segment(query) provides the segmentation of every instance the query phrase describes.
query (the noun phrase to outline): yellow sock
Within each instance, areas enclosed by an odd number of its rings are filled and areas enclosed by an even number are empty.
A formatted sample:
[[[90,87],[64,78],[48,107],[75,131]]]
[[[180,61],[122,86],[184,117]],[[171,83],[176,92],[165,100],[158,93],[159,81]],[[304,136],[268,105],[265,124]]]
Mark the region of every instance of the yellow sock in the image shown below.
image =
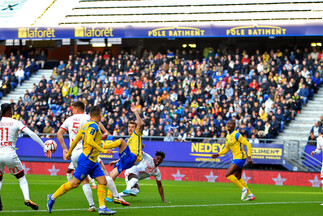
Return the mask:
[[[67,192],[72,189],[72,187],[70,183],[71,182],[67,182],[62,185],[60,187],[56,192],[52,195],[55,200],[56,198],[63,195]]]
[[[107,143],[103,145],[103,149],[110,149],[115,148],[121,145],[121,141],[120,140],[116,140],[116,141],[109,143]]]
[[[241,178],[239,181],[244,187],[248,189],[248,191],[247,195],[251,194],[251,192],[244,180]]]
[[[242,190],[244,186],[242,185],[234,175],[231,175],[226,178],[229,180],[239,188]]]
[[[99,183],[98,187],[97,192],[99,204],[99,207],[105,206],[105,201],[104,201],[106,194],[106,185],[100,185]]]
[[[107,197],[110,199],[114,198],[113,197],[113,196],[112,192],[108,189]]]

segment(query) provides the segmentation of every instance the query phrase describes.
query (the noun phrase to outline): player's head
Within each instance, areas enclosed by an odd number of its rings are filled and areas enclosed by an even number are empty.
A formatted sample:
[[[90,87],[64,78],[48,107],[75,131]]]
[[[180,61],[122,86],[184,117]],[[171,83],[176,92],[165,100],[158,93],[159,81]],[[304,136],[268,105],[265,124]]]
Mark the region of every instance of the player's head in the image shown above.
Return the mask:
[[[157,151],[155,154],[154,160],[155,166],[159,166],[163,161],[165,157],[165,153],[161,151]]]
[[[91,106],[90,113],[91,119],[98,121],[100,121],[101,117],[101,110],[99,106],[93,106],[92,108]]]
[[[231,133],[234,131],[235,127],[235,122],[233,120],[229,120],[227,123],[226,127],[227,131],[229,131]]]
[[[11,117],[13,115],[13,111],[12,107],[9,103],[5,103],[1,105],[1,117]]]
[[[130,121],[128,125],[128,134],[130,135],[136,130],[137,124],[135,121]]]
[[[85,104],[81,101],[77,101],[73,103],[72,106],[73,110],[73,114],[75,114],[84,113],[85,109]]]

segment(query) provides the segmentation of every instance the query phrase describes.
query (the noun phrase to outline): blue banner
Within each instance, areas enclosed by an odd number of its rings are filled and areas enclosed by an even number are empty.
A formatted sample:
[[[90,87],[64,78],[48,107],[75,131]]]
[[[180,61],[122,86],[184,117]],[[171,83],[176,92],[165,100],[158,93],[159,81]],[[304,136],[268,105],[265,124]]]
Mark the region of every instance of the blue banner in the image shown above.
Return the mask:
[[[153,156],[155,155],[156,151],[163,151],[166,155],[165,161],[170,162],[208,162],[231,163],[232,159],[232,155],[231,151],[224,156],[212,160],[211,155],[217,153],[223,149],[225,145],[224,143],[214,143],[192,142],[173,142],[143,141],[144,146],[143,151]],[[282,164],[283,160],[283,145],[271,144],[264,145],[264,144],[253,145],[252,154],[253,163],[258,164]],[[22,156],[31,157],[35,156],[39,157],[44,155],[42,148],[30,138],[19,138],[17,142],[17,155]],[[114,155],[100,155],[101,158],[110,159],[119,159],[119,154],[118,149],[113,149]],[[57,139],[53,139],[58,143],[58,149],[53,155],[54,158],[62,158],[62,149],[59,144]],[[69,139],[64,139],[67,146],[69,145]],[[101,143],[112,141],[106,140]]]
[[[304,151],[308,154],[304,155],[304,159],[303,163],[305,166],[314,167],[321,167],[322,155],[322,153],[311,156],[310,155],[312,151],[315,151],[316,147],[316,145],[306,145]],[[317,159],[318,161],[313,160],[313,158]]]
[[[141,27],[129,25],[125,27],[114,27],[110,26],[100,27],[89,27],[85,26],[70,28],[53,27],[11,28],[0,28],[0,39],[39,39],[86,38],[172,38],[225,37],[262,37],[285,36],[323,36],[323,23],[318,23],[316,24],[288,25],[253,25],[231,26],[227,26],[211,24],[172,26],[155,27],[153,26]]]

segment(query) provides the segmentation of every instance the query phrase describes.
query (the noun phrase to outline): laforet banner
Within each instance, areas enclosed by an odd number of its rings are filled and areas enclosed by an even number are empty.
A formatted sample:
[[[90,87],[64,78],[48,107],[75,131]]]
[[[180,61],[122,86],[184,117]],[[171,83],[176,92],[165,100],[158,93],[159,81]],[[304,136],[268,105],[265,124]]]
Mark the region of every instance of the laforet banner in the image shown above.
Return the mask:
[[[286,36],[323,36],[323,23],[317,23],[315,24],[283,25],[271,25],[267,24],[247,25],[242,25],[228,26],[212,24],[169,26],[154,27],[150,26],[141,27],[141,26],[128,25],[124,27],[107,26],[97,27],[89,27],[85,26],[69,28],[55,27],[38,27],[4,28],[0,28],[0,40],[11,39],[59,39],[68,38],[72,39],[93,38],[173,38],[212,37],[263,37]]]
[[[144,151],[154,157],[156,151],[163,151],[167,155],[164,161],[173,162],[192,162],[196,163],[203,162],[226,163],[231,163],[232,159],[232,154],[229,153],[224,156],[213,159],[211,158],[212,154],[218,153],[220,151],[224,148],[225,144],[216,142],[212,143],[198,142],[174,142],[152,141],[141,141],[144,145]],[[253,163],[258,164],[283,164],[283,145],[273,144],[255,144],[252,148],[252,155]],[[17,142],[17,153],[19,156],[32,157],[39,157],[44,155],[42,148],[30,138],[19,138]],[[118,149],[113,149],[114,155],[105,155],[101,154],[100,157],[104,159],[119,159],[119,154]],[[58,148],[52,156],[58,158],[62,158],[62,150],[58,143]],[[69,145],[69,140],[65,138],[65,143]],[[113,142],[109,140],[105,140],[101,143],[108,142]],[[54,139],[57,143],[58,139]]]

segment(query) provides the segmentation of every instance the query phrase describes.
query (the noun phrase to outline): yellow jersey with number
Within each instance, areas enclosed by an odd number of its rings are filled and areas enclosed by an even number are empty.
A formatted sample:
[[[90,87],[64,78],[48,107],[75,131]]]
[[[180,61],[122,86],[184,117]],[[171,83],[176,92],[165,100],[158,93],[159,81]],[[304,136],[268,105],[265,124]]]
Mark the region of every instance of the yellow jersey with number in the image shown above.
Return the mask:
[[[248,157],[246,156],[251,156],[252,154],[252,149],[251,145],[239,132],[235,131],[231,132],[233,133],[227,135],[226,138],[226,143],[224,149],[223,149],[218,153],[221,157],[222,156],[228,152],[231,149],[233,155],[233,159],[244,159]],[[247,147],[248,155],[246,153],[244,149],[244,145],[248,146]]]

